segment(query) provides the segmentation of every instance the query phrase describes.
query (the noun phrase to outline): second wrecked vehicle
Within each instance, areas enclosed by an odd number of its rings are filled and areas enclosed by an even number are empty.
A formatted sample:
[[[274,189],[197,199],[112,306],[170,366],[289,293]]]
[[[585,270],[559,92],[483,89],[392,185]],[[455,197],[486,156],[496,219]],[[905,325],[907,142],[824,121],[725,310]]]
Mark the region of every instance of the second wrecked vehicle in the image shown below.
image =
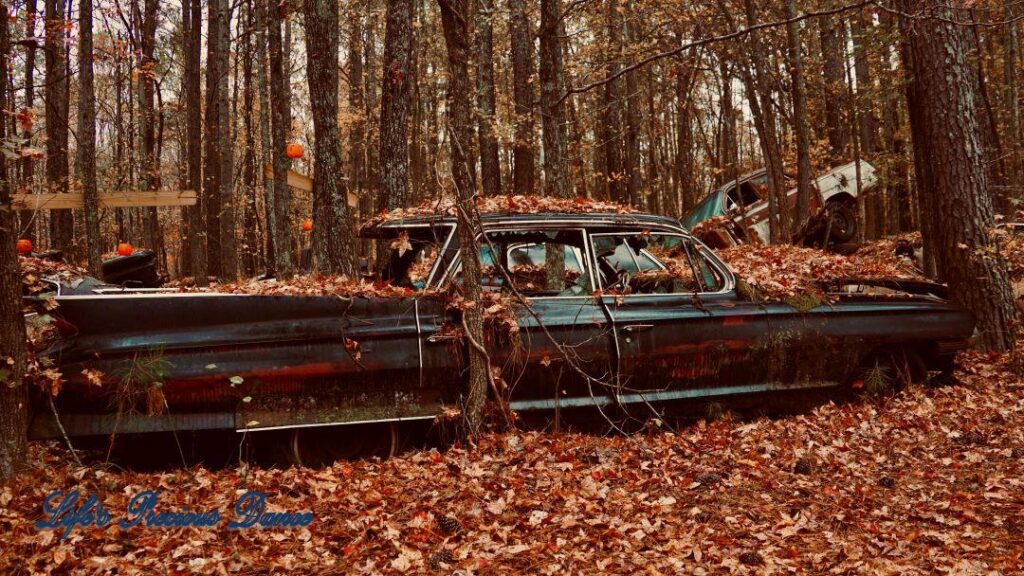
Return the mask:
[[[771,239],[769,224],[769,187],[767,170],[761,169],[731,180],[705,197],[683,220],[683,224],[691,230],[701,223],[717,217],[726,217],[733,221],[739,240],[769,243]],[[828,241],[838,243],[848,242],[856,237],[858,227],[856,199],[862,191],[868,191],[878,183],[874,167],[866,161],[860,161],[860,186],[858,187],[857,163],[851,162],[832,169],[812,181],[810,213],[827,216],[830,220],[822,230],[827,229]],[[795,210],[798,190],[787,182],[787,197],[790,211]]]
[[[643,214],[485,214],[479,250],[488,315],[488,350],[493,365],[500,368],[509,407],[521,413],[593,408],[637,415],[651,408],[662,412],[675,401],[826,387],[849,388],[880,366],[909,368],[918,373],[948,369],[974,329],[971,315],[945,301],[943,287],[927,283],[877,283],[853,279],[823,286],[829,301],[805,306],[773,301],[755,301],[741,290],[731,269],[673,219]],[[54,314],[64,337],[48,353],[67,380],[56,402],[64,431],[71,436],[171,430],[289,431],[296,451],[313,429],[329,425],[370,426],[361,438],[392,438],[396,423],[435,418],[444,406],[458,406],[464,393],[463,364],[468,344],[461,335],[460,310],[451,287],[462,282],[459,243],[454,216],[388,219],[362,231],[388,249],[382,280],[408,297],[276,295],[135,292],[104,289],[57,296]],[[36,412],[31,429],[36,438],[61,433],[46,404]]]

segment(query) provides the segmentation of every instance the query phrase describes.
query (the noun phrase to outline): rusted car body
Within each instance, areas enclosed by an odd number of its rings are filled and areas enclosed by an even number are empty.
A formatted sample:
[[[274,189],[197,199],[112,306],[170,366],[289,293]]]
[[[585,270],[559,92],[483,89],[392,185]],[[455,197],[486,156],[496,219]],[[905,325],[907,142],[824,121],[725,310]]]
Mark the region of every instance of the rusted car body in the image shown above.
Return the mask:
[[[491,362],[501,368],[512,410],[526,412],[601,407],[612,409],[669,406],[673,401],[850,385],[867,359],[898,350],[911,352],[924,369],[945,370],[973,332],[973,317],[944,300],[941,285],[851,281],[831,285],[834,300],[803,311],[781,302],[752,302],[738,294],[736,277],[720,259],[672,219],[642,214],[486,214],[479,252],[484,269],[483,290],[508,295],[519,329],[488,324]],[[48,353],[67,380],[56,404],[64,430],[71,436],[150,431],[226,429],[241,431],[435,418],[444,405],[458,405],[462,394],[466,341],[458,337],[459,315],[437,292],[406,298],[355,298],[176,293],[93,288],[58,295],[55,315],[65,337]],[[388,281],[418,289],[457,285],[462,279],[455,219],[431,216],[383,223],[362,234],[402,248],[391,253],[381,269]],[[36,411],[31,435],[46,438],[60,432],[47,406]],[[94,386],[83,371],[99,371],[107,382]],[[514,304],[513,287],[529,307]]]
[[[744,240],[771,243],[769,224],[768,175],[764,168],[744,175],[728,182],[704,198],[683,220],[683,224],[690,230],[702,222],[718,216],[726,216],[733,220]],[[810,214],[824,213],[826,208],[832,221],[829,232],[831,241],[846,242],[856,237],[857,223],[855,202],[861,191],[869,191],[878,182],[874,167],[866,161],[860,161],[860,186],[858,187],[857,163],[851,162],[834,168],[812,180],[812,192],[810,200]],[[798,193],[794,183],[787,179],[787,197],[789,210],[795,211]]]

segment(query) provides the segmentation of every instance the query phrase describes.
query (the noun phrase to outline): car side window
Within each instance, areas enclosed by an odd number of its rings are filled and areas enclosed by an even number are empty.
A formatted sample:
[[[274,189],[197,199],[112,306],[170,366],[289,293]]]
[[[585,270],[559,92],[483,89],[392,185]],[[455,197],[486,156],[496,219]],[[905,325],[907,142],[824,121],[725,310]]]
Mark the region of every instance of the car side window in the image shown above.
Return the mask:
[[[594,235],[592,239],[596,261],[595,267],[603,290],[621,294],[667,294],[717,291],[724,284],[721,276],[688,238],[677,234],[635,233],[624,234]]]
[[[506,274],[511,279],[516,290],[527,297],[549,297],[586,295],[591,292],[589,272],[586,267],[583,232],[570,230],[546,232],[493,231],[488,233],[489,242],[478,244],[482,269],[481,282],[483,289],[498,291],[507,289]],[[461,262],[456,266],[454,280],[461,283]]]

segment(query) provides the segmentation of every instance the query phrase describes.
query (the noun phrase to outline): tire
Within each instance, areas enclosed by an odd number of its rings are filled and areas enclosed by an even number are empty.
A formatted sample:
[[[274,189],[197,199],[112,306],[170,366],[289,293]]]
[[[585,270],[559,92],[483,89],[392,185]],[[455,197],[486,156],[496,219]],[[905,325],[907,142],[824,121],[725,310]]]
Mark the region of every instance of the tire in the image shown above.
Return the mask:
[[[337,461],[373,458],[387,459],[397,454],[400,448],[399,425],[393,422],[357,425],[349,426],[330,426],[293,429],[277,436],[278,447],[275,453],[279,465],[288,466],[302,466],[318,468],[328,466]]]
[[[841,200],[837,201],[833,200],[828,204],[831,221],[826,227],[828,242],[838,244],[849,242],[857,236],[858,230],[858,225],[855,207],[855,202],[848,200]]]

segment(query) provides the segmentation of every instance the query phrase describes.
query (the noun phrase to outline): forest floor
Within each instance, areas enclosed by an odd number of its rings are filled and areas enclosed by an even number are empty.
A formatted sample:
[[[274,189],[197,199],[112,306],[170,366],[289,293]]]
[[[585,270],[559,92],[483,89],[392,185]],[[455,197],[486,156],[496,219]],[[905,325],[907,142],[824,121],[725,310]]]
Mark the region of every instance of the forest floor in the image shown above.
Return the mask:
[[[76,468],[67,452],[55,444],[33,444],[29,474],[0,491],[0,574],[182,573],[297,574],[379,573],[668,574],[682,573],[1007,574],[1024,571],[1024,381],[1010,372],[1006,357],[965,356],[957,385],[943,388],[912,387],[889,399],[823,405],[804,414],[773,419],[700,421],[675,433],[648,433],[625,438],[572,434],[523,433],[488,435],[477,449],[420,450],[385,461],[341,462],[323,469],[198,468],[157,473],[115,472],[94,467]],[[55,530],[36,530],[44,497],[54,489],[75,489],[100,497],[115,519],[107,529],[77,527],[63,540]],[[161,490],[159,510],[220,510],[225,520],[213,529],[116,528],[131,496],[146,489]],[[316,518],[308,528],[229,530],[235,498],[246,490],[267,491],[271,510],[311,510]]]

